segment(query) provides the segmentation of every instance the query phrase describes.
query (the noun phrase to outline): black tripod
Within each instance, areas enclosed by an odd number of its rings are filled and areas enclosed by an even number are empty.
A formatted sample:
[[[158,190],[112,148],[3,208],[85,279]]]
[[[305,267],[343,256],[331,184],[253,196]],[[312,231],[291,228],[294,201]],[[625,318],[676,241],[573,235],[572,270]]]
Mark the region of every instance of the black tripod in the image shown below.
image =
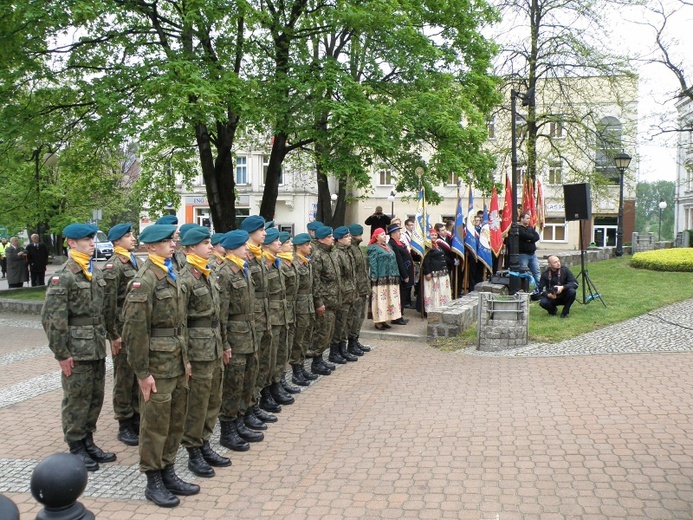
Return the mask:
[[[584,243],[583,240],[583,220],[579,220],[579,236],[581,248],[581,270],[578,276],[579,283],[582,285],[582,304],[586,304],[596,299],[600,300],[602,304],[606,307],[606,305],[597,288],[591,280],[585,267],[585,251],[582,247]]]

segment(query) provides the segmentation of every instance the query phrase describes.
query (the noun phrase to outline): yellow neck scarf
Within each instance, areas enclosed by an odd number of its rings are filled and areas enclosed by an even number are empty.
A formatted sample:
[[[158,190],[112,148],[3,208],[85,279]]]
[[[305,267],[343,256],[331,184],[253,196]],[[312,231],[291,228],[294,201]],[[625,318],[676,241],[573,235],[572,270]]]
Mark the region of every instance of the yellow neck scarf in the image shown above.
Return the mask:
[[[271,262],[274,263],[276,259],[276,257],[272,254],[266,251],[263,251],[263,256]]]
[[[80,266],[88,280],[92,280],[92,271],[91,256],[80,252],[75,250],[70,250],[70,255],[73,260]]]
[[[218,253],[214,252],[213,255],[217,257],[220,261],[223,261],[225,257],[222,255]]]
[[[310,259],[308,257],[304,256],[299,253],[296,252],[295,255],[299,258],[305,263],[309,263],[310,261]]]
[[[205,259],[194,254],[187,254],[186,258],[188,263],[204,274],[205,278],[208,278],[211,270],[208,264],[208,260]]]
[[[151,262],[155,265],[161,268],[163,271],[168,273],[169,271],[168,267],[165,263],[166,259],[157,255],[151,254],[149,254],[148,257]]]
[[[289,262],[293,262],[293,258],[294,256],[292,252],[280,252],[277,256],[282,259],[286,260]]]
[[[247,246],[248,250],[254,255],[257,260],[261,260],[262,256],[262,251],[260,246],[258,246],[254,245],[249,242],[248,241]]]

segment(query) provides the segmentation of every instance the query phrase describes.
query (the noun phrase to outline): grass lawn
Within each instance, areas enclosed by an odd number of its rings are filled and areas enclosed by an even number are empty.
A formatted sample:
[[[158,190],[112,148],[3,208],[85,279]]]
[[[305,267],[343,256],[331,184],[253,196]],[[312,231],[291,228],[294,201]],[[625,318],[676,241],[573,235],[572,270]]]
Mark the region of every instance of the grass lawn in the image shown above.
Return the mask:
[[[45,298],[45,287],[35,288],[16,289],[4,291],[0,291],[0,299],[11,300],[34,301],[43,301]]]
[[[589,276],[604,300],[606,307],[598,300],[592,301],[585,305],[581,304],[582,300],[582,286],[579,286],[576,301],[571,308],[570,317],[565,320],[550,316],[537,302],[530,303],[530,319],[529,330],[530,342],[547,342],[554,343],[641,315],[669,304],[693,298],[693,273],[651,271],[629,267],[630,256],[585,265]],[[464,332],[461,338],[466,346],[476,343],[476,327]],[[576,278],[580,270],[580,265],[570,268]]]

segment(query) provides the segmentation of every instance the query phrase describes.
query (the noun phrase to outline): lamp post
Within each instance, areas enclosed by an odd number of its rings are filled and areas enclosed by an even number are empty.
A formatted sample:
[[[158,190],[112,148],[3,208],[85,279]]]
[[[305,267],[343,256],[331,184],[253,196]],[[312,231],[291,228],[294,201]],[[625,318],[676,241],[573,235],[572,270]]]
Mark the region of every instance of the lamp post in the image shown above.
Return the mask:
[[[659,209],[659,226],[658,237],[658,241],[661,241],[661,231],[662,215],[662,211],[667,208],[667,202],[661,199],[658,205]]]
[[[620,152],[614,159],[616,167],[618,170],[620,175],[619,198],[618,219],[617,226],[616,247],[615,256],[620,258],[623,254],[623,203],[624,181],[624,176],[625,172],[628,168],[632,158],[624,152]]]
[[[394,189],[393,189],[388,196],[388,199],[391,203],[391,217],[394,218],[394,202],[396,197],[396,193]]]

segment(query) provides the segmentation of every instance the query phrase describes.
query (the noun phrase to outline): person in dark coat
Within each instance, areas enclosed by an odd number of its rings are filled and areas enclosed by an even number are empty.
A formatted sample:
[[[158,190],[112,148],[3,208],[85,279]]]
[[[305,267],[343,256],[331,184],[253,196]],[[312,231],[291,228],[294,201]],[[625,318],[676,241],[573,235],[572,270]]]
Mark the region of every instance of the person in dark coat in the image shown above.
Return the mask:
[[[549,255],[548,260],[548,269],[541,276],[539,285],[540,299],[540,304],[542,308],[546,309],[551,316],[557,316],[557,307],[562,305],[563,309],[560,318],[567,318],[569,314],[570,309],[576,298],[576,292],[578,284],[572,272],[566,267],[562,267],[559,257]]]
[[[388,233],[390,236],[390,244],[395,253],[400,274],[400,289],[401,299],[400,301],[402,309],[406,307],[413,308],[411,297],[411,289],[415,283],[415,278],[414,263],[411,255],[404,242],[401,241],[401,227],[397,224],[388,225]],[[400,320],[406,322],[405,318],[400,318]]]
[[[387,227],[391,222],[391,217],[383,213],[382,206],[377,206],[374,213],[365,220],[365,224],[371,226],[371,237],[375,232],[375,230],[380,228],[384,230],[388,228]]]
[[[18,237],[11,237],[10,242],[5,251],[7,262],[7,280],[9,288],[21,288],[25,282],[29,280],[26,258],[26,253],[25,249],[18,246]]]
[[[31,234],[31,243],[26,250],[31,277],[31,285],[32,287],[45,285],[45,275],[49,258],[49,253],[47,247],[39,241],[39,234]]]

